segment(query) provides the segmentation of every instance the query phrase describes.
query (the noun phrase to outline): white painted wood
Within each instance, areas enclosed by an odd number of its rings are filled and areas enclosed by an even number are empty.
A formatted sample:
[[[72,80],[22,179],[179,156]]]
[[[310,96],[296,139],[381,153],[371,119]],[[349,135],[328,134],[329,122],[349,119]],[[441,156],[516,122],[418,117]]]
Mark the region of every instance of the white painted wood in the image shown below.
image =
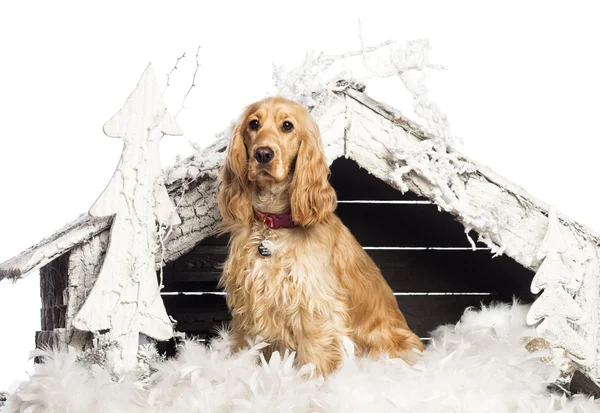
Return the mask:
[[[558,253],[551,253],[544,259],[532,281],[531,288],[532,293],[537,294],[541,291],[549,287],[555,286],[559,286],[564,289],[575,291],[579,288],[580,283],[575,278],[570,276],[571,270],[564,264],[562,259]]]
[[[527,315],[527,323],[531,325],[541,322],[537,327],[540,335],[554,345],[567,350],[579,363],[587,365],[594,364],[590,347],[580,335],[572,328],[571,324],[583,324],[587,318],[573,296],[580,286],[582,277],[566,265],[563,260],[568,257],[568,247],[562,235],[555,208],[551,207],[549,212],[547,232],[538,250],[537,258],[543,260],[532,282],[531,289],[533,293],[541,293],[537,300],[533,303]]]
[[[73,322],[73,326],[80,330],[94,332],[108,330],[107,337],[118,345],[109,355],[116,370],[125,371],[135,366],[140,333],[159,340],[167,340],[173,336],[173,328],[161,298],[155,270],[157,245],[156,222],[165,226],[177,225],[181,222],[164,186],[160,161],[160,138],[164,135],[183,135],[182,131],[168,111],[163,100],[150,63],[143,74],[137,86],[120,111],[104,125],[104,131],[107,136],[124,139],[123,153],[111,181],[90,209],[90,215],[99,217],[115,215],[110,233],[110,240],[104,261],[93,288]]]

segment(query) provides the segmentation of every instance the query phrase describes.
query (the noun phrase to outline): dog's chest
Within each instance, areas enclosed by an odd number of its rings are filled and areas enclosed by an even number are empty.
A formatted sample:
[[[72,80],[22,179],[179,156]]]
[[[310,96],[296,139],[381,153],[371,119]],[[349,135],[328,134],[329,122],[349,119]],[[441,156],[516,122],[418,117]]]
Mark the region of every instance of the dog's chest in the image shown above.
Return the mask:
[[[259,253],[259,245],[265,238],[262,233],[255,232],[244,237],[237,237],[232,241],[230,254],[225,266],[224,276],[225,286],[229,294],[228,301],[233,311],[260,324],[265,324],[264,319],[269,319],[268,328],[278,330],[294,328],[301,318],[317,313],[321,315],[331,313],[336,306],[338,287],[337,279],[331,268],[330,253],[319,246],[318,241],[308,236],[299,237],[290,231],[273,234],[268,237],[272,244],[272,254],[266,258]]]
[[[277,301],[281,300],[281,305],[302,306],[306,300],[313,298],[319,299],[319,295],[326,295],[330,297],[333,292],[334,276],[330,270],[330,258],[328,254],[316,245],[305,239],[298,239],[294,237],[279,236],[273,236],[268,240],[272,255],[265,257],[261,256],[259,252],[254,259],[250,258],[246,276],[247,281],[261,287],[266,299],[272,297]],[[252,247],[258,252],[260,244],[265,240],[258,240],[257,245]]]

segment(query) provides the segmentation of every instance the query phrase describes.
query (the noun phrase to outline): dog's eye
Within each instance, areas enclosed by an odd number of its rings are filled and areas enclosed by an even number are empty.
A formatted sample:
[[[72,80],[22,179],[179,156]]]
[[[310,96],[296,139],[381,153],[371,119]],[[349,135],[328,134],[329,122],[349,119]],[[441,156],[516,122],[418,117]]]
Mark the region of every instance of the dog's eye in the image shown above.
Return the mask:
[[[283,131],[287,132],[291,131],[294,127],[292,123],[288,121],[284,121],[286,122],[283,122],[282,127]]]
[[[258,130],[259,126],[259,124],[258,120],[253,120],[249,122],[249,128],[254,131]]]

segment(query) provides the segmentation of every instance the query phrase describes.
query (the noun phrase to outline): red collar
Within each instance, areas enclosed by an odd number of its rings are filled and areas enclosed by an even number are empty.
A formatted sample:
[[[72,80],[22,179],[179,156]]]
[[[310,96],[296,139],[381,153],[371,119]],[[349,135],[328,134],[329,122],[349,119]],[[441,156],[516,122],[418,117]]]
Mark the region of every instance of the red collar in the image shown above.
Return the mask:
[[[254,214],[257,219],[261,221],[270,228],[274,229],[283,228],[291,228],[297,226],[297,223],[294,222],[292,218],[291,213],[274,214],[268,213],[264,213],[254,209]]]

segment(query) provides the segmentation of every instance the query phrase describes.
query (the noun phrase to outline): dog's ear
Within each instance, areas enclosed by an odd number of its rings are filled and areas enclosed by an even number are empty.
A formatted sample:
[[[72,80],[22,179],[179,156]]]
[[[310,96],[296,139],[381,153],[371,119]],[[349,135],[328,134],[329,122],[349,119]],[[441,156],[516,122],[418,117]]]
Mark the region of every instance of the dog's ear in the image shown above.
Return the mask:
[[[220,213],[222,217],[221,233],[228,232],[237,224],[249,224],[252,218],[252,209],[250,184],[247,174],[248,165],[247,152],[243,139],[242,129],[244,126],[245,117],[243,116],[236,124],[233,129],[228,148],[227,158],[221,170],[221,181],[222,185],[218,197],[218,204]]]
[[[317,124],[311,119],[305,123],[306,129],[302,133],[301,141],[295,164],[295,169],[290,188],[292,219],[301,226],[307,226],[328,220],[336,207],[337,197],[335,191],[328,181],[330,171],[324,154],[321,137]]]

